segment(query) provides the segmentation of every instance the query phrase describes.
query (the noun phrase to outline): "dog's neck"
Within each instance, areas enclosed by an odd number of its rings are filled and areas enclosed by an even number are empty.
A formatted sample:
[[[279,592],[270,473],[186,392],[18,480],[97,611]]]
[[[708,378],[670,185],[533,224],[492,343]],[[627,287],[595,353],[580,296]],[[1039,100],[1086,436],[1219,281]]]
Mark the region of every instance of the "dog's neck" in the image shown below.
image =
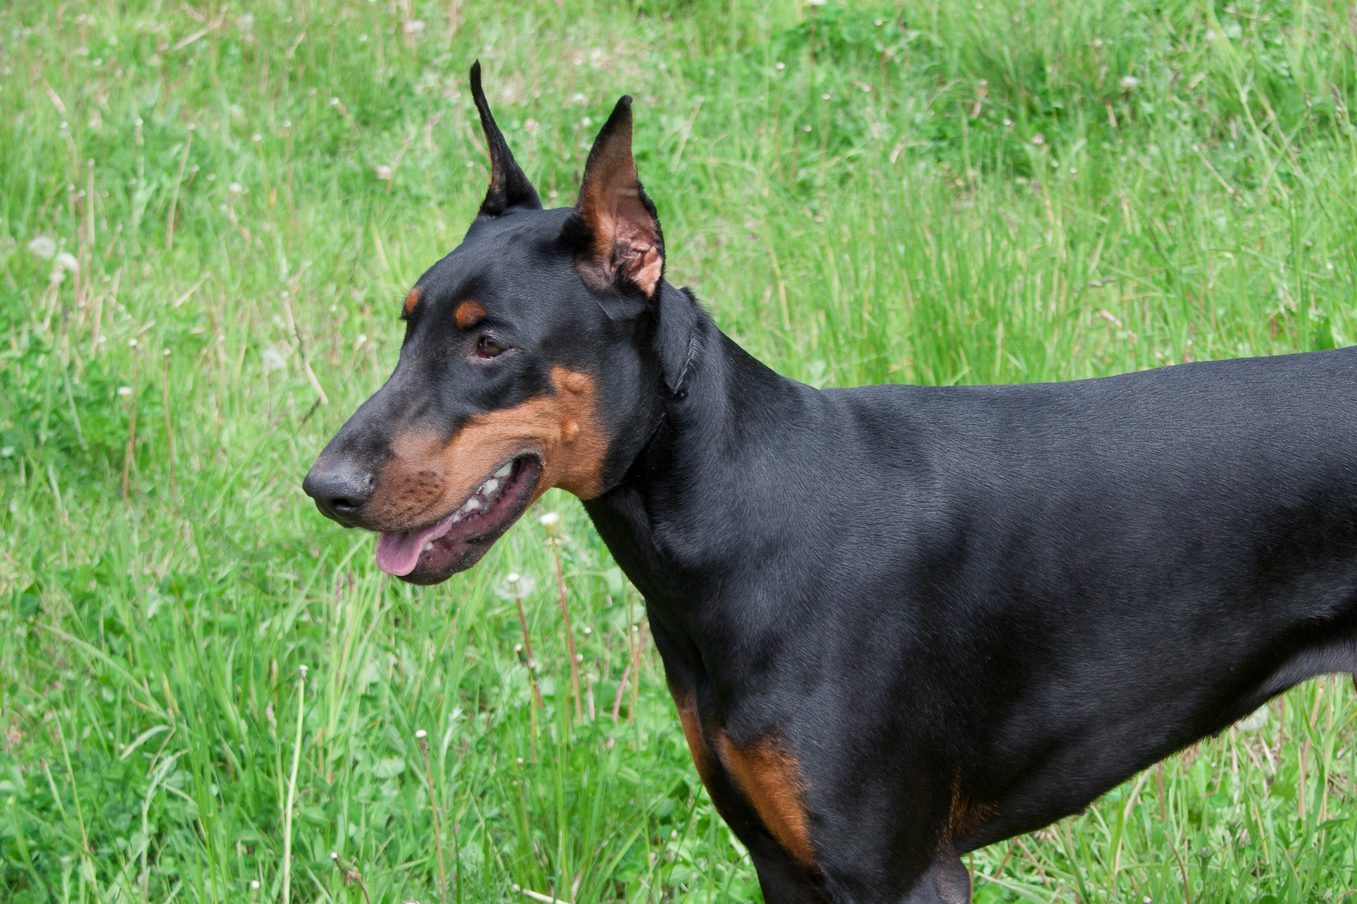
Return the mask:
[[[653,348],[659,365],[651,434],[617,487],[584,505],[615,558],[655,610],[689,609],[705,595],[704,586],[721,580],[718,563],[729,564],[732,532],[748,535],[759,527],[742,523],[738,515],[741,493],[759,492],[756,475],[740,473],[740,464],[778,428],[785,426],[791,410],[808,389],[773,372],[724,335],[690,293],[661,284]]]

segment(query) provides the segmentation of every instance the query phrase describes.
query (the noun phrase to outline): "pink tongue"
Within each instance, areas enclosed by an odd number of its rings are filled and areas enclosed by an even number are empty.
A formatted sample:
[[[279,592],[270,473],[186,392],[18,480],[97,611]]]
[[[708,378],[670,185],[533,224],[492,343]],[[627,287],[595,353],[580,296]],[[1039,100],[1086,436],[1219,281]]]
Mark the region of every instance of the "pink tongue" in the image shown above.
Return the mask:
[[[447,531],[444,523],[440,522],[420,530],[394,533],[382,532],[379,537],[376,549],[376,563],[383,572],[397,576],[407,575],[414,570],[425,543],[436,533],[440,536]]]

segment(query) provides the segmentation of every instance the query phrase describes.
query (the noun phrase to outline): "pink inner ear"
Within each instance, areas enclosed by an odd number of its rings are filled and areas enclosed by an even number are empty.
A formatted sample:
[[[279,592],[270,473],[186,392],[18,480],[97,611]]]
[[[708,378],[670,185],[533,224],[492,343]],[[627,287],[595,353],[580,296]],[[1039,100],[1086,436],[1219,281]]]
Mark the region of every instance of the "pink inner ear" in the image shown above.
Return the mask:
[[[654,294],[662,273],[662,259],[654,241],[655,237],[652,231],[625,221],[618,224],[614,240],[614,265],[616,272],[623,273],[648,295]]]
[[[663,262],[659,248],[657,226],[640,199],[639,188],[633,180],[632,185],[610,186],[611,195],[606,210],[588,218],[596,236],[595,252],[612,279],[625,275],[647,295],[655,293],[662,274]]]

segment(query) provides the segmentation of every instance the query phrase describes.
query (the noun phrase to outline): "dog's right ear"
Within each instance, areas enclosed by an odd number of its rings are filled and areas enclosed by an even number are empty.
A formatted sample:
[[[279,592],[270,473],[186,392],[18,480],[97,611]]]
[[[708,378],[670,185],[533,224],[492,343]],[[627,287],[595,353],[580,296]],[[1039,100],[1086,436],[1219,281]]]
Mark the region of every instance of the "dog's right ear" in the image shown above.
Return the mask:
[[[509,148],[492,115],[481,84],[479,60],[473,63],[470,72],[470,80],[472,95],[488,145],[491,171],[490,184],[479,211],[481,216],[495,217],[512,208],[541,210],[541,203],[537,192],[515,161]]]

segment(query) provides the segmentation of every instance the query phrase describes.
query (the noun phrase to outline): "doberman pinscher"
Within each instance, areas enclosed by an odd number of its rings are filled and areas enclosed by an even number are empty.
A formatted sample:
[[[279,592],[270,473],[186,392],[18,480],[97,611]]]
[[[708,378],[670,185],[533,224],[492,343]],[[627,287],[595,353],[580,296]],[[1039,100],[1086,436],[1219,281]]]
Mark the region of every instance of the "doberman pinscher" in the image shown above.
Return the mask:
[[[820,391],[777,375],[724,336],[692,295],[665,282],[666,243],[633,161],[630,98],[620,99],[591,149],[575,207],[545,211],[493,120],[473,66],[470,85],[490,149],[490,188],[461,245],[424,273],[404,300],[405,337],[395,372],[328,443],[304,483],[326,516],[377,532],[378,567],[411,583],[434,584],[472,565],[549,486],[577,494],[608,547],[646,600],[648,617],[693,760],[717,808],[749,850],[768,901],[967,902],[971,883],[959,855],[1071,814],[1139,770],[1236,720],[1311,675],[1357,672],[1357,349],[1186,365],[1072,383],[937,388],[899,385]]]

